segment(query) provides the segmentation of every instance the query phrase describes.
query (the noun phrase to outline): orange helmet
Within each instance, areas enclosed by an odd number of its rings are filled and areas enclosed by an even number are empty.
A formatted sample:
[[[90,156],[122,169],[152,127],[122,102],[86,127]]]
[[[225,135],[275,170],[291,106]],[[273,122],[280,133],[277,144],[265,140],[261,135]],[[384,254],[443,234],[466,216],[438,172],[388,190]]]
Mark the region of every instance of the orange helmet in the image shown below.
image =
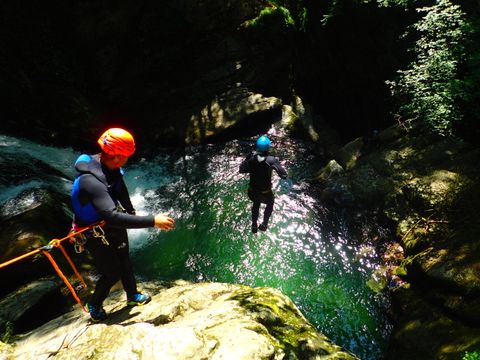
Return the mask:
[[[133,136],[127,131],[123,129],[119,128],[110,128],[101,135],[97,142],[101,146],[102,151],[109,155],[115,156],[116,155],[123,155],[129,157],[135,152],[135,144]]]

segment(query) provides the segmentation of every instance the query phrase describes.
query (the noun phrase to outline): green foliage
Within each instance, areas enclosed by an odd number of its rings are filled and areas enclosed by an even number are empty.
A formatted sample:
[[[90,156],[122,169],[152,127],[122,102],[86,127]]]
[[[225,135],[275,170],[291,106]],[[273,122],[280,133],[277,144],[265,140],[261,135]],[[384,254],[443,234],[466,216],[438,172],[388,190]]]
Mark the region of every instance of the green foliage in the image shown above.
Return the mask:
[[[461,89],[463,98],[460,104],[464,115],[464,119],[459,130],[463,136],[476,142],[480,133],[480,129],[478,125],[480,121],[480,20],[474,12],[470,17],[467,27],[468,31],[467,52],[467,59],[464,71],[462,87]]]
[[[480,360],[480,350],[476,350],[478,351],[470,352],[466,352],[462,358],[462,360]]]
[[[324,25],[335,18],[335,16],[342,14],[345,10],[352,6],[359,6],[374,3],[379,7],[396,7],[401,6],[407,8],[416,2],[414,0],[329,0],[329,7],[328,11],[324,14],[322,22]]]
[[[406,8],[410,6],[415,3],[415,0],[375,0],[380,7],[387,7],[398,6],[402,6]]]
[[[8,321],[0,325],[0,341],[7,344],[9,343],[13,343],[15,339],[14,333],[14,329],[13,324],[9,321]]]
[[[299,31],[306,31],[308,13],[307,8],[304,4],[305,0],[272,0],[270,2],[274,8],[285,9],[281,11],[287,11],[289,20],[288,24],[294,26],[295,29]]]
[[[463,120],[458,104],[464,93],[464,82],[459,78],[458,73],[460,62],[465,57],[465,48],[466,28],[465,15],[458,6],[454,5],[448,0],[438,0],[434,6],[416,9],[420,12],[425,14],[413,27],[419,37],[415,45],[414,52],[417,57],[408,69],[399,71],[400,76],[397,81],[389,82],[394,96],[399,102],[398,110],[400,118],[407,119],[417,119],[425,123],[435,132],[442,135],[451,135],[454,123]]]
[[[289,12],[287,8],[279,6],[274,6],[272,7],[268,7],[263,9],[257,17],[249,21],[248,26],[255,27],[261,27],[266,26],[270,19],[277,17],[281,18],[283,20],[283,24],[285,28],[291,27],[295,27],[295,23]]]
[[[324,25],[336,16],[343,13],[352,6],[376,3],[378,7],[394,7],[401,6],[407,8],[416,2],[416,0],[331,0],[325,1],[323,5],[317,6],[319,5],[314,6],[306,0],[271,0],[270,3],[273,7],[276,7],[288,9],[290,17],[293,21],[293,24],[298,31],[306,32],[309,19],[309,9],[313,9],[318,10],[325,7],[325,11],[322,22]]]

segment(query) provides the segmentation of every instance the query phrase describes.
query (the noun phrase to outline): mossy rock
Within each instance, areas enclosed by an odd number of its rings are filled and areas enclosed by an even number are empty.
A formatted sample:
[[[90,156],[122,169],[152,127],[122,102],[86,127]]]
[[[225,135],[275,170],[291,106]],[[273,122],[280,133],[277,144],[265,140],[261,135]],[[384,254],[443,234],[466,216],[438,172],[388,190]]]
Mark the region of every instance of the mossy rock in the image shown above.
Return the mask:
[[[389,179],[382,176],[372,167],[368,165],[363,165],[355,169],[355,173],[349,176],[351,184],[351,190],[357,202],[363,204],[363,206],[371,207],[378,206],[378,204],[382,202],[386,195],[393,191],[393,184]]]
[[[12,360],[14,359],[13,354],[13,346],[9,344],[6,344],[0,341],[0,358],[6,360]]]
[[[246,286],[244,290],[240,290],[235,292],[231,299],[238,301],[247,311],[254,318],[268,329],[268,332],[285,352],[287,358],[294,359],[313,359],[317,355],[330,355],[334,358],[349,358],[348,353],[335,354],[342,350],[340,347],[332,343],[328,338],[323,335],[318,333],[315,329],[304,317],[298,310],[292,301],[283,295],[277,290],[270,288],[256,288],[252,290]],[[284,326],[286,322],[289,326]]]
[[[202,283],[194,284],[183,281],[177,281],[172,284],[144,283],[139,286],[152,295],[152,301],[140,308],[124,306],[124,291],[113,292],[104,304],[109,316],[106,321],[92,325],[79,309],[64,315],[23,336],[17,342],[13,355],[26,360],[49,355],[59,359],[86,358],[111,359],[120,357],[124,358],[201,359],[252,359],[261,360],[274,359],[313,360],[323,358],[352,360],[357,358],[333,343],[309,323],[290,299],[277,290],[269,288],[252,288],[242,285],[214,283]]]
[[[415,286],[397,288],[393,294],[393,302],[397,312],[396,324],[391,336],[386,358],[390,360],[411,359],[434,359],[457,360],[461,358],[465,351],[472,351],[480,347],[480,329],[447,315],[442,308],[426,300],[424,291]]]

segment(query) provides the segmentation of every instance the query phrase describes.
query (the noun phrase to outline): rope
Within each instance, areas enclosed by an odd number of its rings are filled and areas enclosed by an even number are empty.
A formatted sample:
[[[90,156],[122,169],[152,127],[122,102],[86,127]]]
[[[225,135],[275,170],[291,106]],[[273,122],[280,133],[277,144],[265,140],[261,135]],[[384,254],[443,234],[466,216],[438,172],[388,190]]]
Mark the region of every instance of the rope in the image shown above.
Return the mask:
[[[56,241],[61,242],[68,239],[76,236],[86,231],[94,228],[98,226],[101,227],[105,226],[105,221],[101,221],[97,223],[95,223],[93,224],[83,228],[81,228],[73,232],[71,232],[66,236],[65,237],[60,239],[55,239],[51,241]]]
[[[65,240],[69,239],[78,235],[97,226],[103,227],[105,224],[104,220],[103,222],[96,223],[89,226],[70,233],[66,236],[60,239],[53,239],[48,245],[31,251],[31,252],[24,254],[0,264],[0,269],[18,261],[40,252],[45,249],[50,250],[53,243],[60,243]]]
[[[82,284],[84,288],[88,288],[83,278],[61,243],[61,242],[76,236],[88,230],[95,228],[100,228],[106,224],[103,220],[101,222],[93,224],[87,227],[71,232],[66,236],[60,239],[52,239],[48,245],[41,247],[24,254],[0,264],[0,269],[18,261],[38,253],[41,252],[45,255],[50,262],[57,273],[69,289],[72,295],[79,305],[82,307],[83,311],[89,313],[78,296],[75,290],[67,278],[63,273],[49,252],[49,251],[55,247],[60,248],[61,251],[73,270],[75,274]]]
[[[72,295],[77,302],[82,308],[84,312],[88,313],[88,311],[87,310],[78,296],[75,290],[71,284],[58,266],[55,261],[51,255],[47,250],[43,250],[43,253],[48,259],[60,277],[62,279],[69,289]]]
[[[28,257],[35,254],[40,253],[38,252],[42,251],[42,248],[40,248],[32,251],[23,255],[19,256],[15,258],[0,264],[0,268],[6,267],[7,266],[15,262]]]
[[[67,260],[75,274],[82,284],[85,289],[87,288],[87,286],[83,278],[73,262],[63,246],[59,243],[58,242],[58,246],[62,252],[64,256]]]

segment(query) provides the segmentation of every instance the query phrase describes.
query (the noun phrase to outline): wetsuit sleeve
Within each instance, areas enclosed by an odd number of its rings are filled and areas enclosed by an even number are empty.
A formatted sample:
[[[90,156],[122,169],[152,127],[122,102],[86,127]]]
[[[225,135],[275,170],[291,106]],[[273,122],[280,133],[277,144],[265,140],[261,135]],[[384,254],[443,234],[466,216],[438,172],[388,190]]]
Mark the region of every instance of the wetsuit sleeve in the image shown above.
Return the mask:
[[[154,215],[141,216],[133,215],[121,212],[116,210],[116,205],[109,193],[107,187],[92,175],[87,174],[83,176],[81,184],[81,189],[87,193],[93,206],[98,212],[101,218],[106,221],[109,226],[124,228],[141,228],[154,227]]]
[[[288,178],[287,177],[287,172],[282,166],[277,158],[273,158],[271,163],[270,165],[282,179]]]
[[[240,173],[247,173],[251,170],[250,169],[249,163],[252,158],[253,154],[249,154],[246,158],[247,159],[244,159],[240,165],[239,170]]]

